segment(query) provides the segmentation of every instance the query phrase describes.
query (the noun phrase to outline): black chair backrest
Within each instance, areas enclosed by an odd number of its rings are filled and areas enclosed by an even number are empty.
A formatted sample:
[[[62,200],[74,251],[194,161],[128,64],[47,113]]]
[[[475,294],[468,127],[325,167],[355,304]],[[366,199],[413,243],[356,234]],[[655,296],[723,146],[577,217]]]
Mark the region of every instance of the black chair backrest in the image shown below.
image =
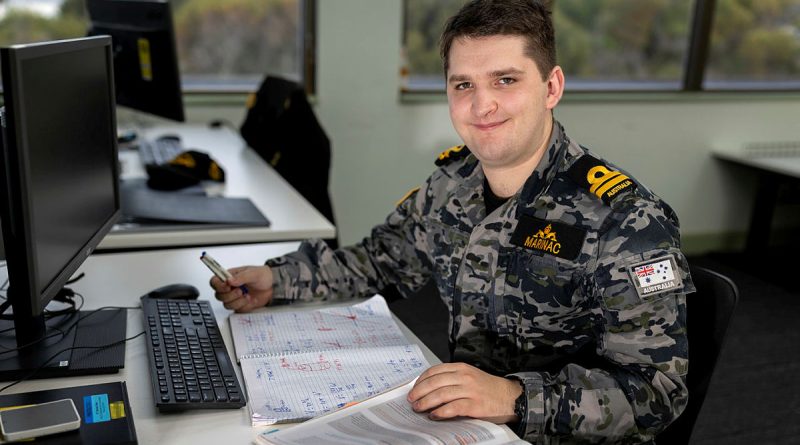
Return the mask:
[[[688,404],[684,411],[656,440],[658,444],[675,445],[688,444],[693,429],[706,395],[711,378],[724,342],[727,329],[738,300],[738,288],[728,277],[705,268],[690,265],[690,272],[697,291],[687,296],[687,333],[689,344],[689,369],[687,377],[689,396]]]
[[[264,80],[248,105],[249,109],[240,129],[243,139],[311,204],[333,223],[335,223],[329,191],[329,176],[331,160],[331,143],[316,117],[303,89],[298,83],[269,75]],[[337,244],[336,238],[326,240],[334,249]]]

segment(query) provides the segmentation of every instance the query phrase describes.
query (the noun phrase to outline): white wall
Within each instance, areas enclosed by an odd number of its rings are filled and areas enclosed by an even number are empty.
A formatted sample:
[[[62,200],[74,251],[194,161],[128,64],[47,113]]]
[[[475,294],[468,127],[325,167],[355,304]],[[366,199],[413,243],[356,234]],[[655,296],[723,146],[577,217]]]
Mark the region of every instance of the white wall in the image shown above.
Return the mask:
[[[368,234],[371,227],[382,221],[397,200],[411,188],[421,183],[433,169],[434,158],[441,150],[460,142],[449,121],[446,103],[401,103],[398,91],[401,32],[401,2],[397,0],[337,0],[319,2],[317,115],[333,142],[332,192],[341,242],[352,243]],[[732,99],[686,96],[686,100],[620,101],[614,103],[576,100],[568,95],[555,112],[572,138],[625,168],[667,200],[680,215],[684,239],[744,231],[749,215],[754,179],[738,170],[727,168],[711,158],[709,151],[714,146],[740,146],[743,142],[794,140],[799,138],[800,95],[782,99],[759,96]],[[240,114],[230,118],[239,123]]]

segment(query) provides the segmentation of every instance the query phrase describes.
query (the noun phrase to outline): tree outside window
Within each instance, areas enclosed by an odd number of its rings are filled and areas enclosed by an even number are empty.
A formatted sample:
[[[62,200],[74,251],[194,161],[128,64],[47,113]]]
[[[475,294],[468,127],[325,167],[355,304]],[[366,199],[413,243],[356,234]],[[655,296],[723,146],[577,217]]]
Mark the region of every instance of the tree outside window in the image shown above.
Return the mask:
[[[687,69],[703,69],[687,66],[694,10],[698,3],[708,0],[549,0],[555,25],[558,60],[567,77],[567,90],[682,90]],[[699,32],[696,39],[710,39],[710,53],[705,69],[705,88],[735,88],[752,87],[773,89],[785,87],[800,88],[800,0],[716,0],[710,36]],[[438,38],[445,20],[464,4],[465,0],[405,0],[404,43],[404,89],[411,91],[443,91],[444,84],[438,52]]]
[[[711,49],[705,79],[705,87],[722,89],[759,88],[800,89],[800,0],[717,0],[717,4],[711,36]]]
[[[303,80],[304,66],[305,1],[301,0],[171,0],[179,62],[185,89],[233,89],[252,90],[266,73],[278,75],[295,80]],[[89,23],[84,8],[84,0],[0,0],[0,45],[37,42],[85,36]]]

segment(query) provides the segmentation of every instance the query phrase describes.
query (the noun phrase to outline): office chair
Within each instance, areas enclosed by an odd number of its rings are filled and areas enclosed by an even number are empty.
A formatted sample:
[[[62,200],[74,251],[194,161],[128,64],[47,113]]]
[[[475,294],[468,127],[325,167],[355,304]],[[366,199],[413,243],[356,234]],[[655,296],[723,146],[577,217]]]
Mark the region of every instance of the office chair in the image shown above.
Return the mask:
[[[247,143],[308,201],[330,221],[335,225],[331,201],[328,188],[331,157],[331,146],[330,141],[317,119],[302,87],[294,82],[268,75],[260,86],[258,91],[249,99],[247,115],[240,128],[241,135]],[[337,248],[338,243],[336,238],[324,240],[333,248]]]
[[[675,445],[688,444],[696,421],[705,398],[712,375],[725,339],[725,334],[738,300],[738,290],[735,284],[726,276],[702,267],[690,265],[690,272],[696,288],[696,292],[687,296],[687,333],[689,345],[689,368],[687,379],[689,397],[687,406],[682,414],[660,434],[656,438],[657,444]]]

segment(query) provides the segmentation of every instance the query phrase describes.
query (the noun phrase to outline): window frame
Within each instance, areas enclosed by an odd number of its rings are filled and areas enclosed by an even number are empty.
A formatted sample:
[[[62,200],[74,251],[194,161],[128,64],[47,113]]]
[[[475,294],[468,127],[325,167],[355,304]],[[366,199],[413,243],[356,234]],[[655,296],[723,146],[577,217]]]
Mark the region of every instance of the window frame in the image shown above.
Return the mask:
[[[310,97],[315,95],[317,86],[316,65],[317,35],[316,37],[317,22],[318,0],[298,0],[300,9],[300,24],[302,28],[298,33],[299,40],[298,45],[298,59],[302,61],[299,83],[304,87],[306,94]],[[247,95],[257,90],[266,73],[261,73],[261,77],[251,85],[245,82],[240,83],[210,82],[198,85],[187,85],[184,81],[184,76],[181,72],[181,91],[185,98],[196,97],[189,103],[206,105],[213,104],[223,104],[238,103],[246,100]],[[2,102],[2,85],[0,85],[0,105]]]
[[[302,29],[297,33],[300,39],[298,51],[299,58],[302,62],[299,82],[304,88],[309,97],[316,95],[317,79],[316,73],[317,49],[317,38],[316,34],[318,15],[318,0],[298,0],[301,18],[300,25]],[[256,92],[266,73],[262,73],[262,78],[249,87],[241,84],[226,84],[222,82],[216,84],[212,83],[198,86],[187,86],[182,84],[182,91],[185,97],[191,95],[212,97],[227,96],[235,97],[239,95]],[[219,100],[209,99],[213,103],[219,103]],[[200,102],[210,102],[201,100]]]
[[[569,90],[565,97],[576,97],[589,99],[608,100],[611,94],[615,98],[649,99],[654,98],[661,100],[673,100],[691,95],[698,98],[698,93],[732,97],[744,94],[758,93],[770,97],[776,97],[778,93],[787,93],[800,96],[800,78],[796,81],[778,82],[779,87],[774,87],[772,82],[746,81],[732,81],[718,87],[710,87],[704,84],[710,50],[714,16],[717,4],[716,0],[693,0],[693,10],[690,18],[687,53],[682,76],[677,85],[672,82],[641,82],[637,81],[621,82],[606,82],[586,83],[581,87]],[[409,102],[416,102],[420,98],[442,96],[446,93],[444,88],[421,87],[411,88],[405,83],[400,86],[401,96]],[[403,45],[405,45],[408,1],[404,0],[403,16]]]

